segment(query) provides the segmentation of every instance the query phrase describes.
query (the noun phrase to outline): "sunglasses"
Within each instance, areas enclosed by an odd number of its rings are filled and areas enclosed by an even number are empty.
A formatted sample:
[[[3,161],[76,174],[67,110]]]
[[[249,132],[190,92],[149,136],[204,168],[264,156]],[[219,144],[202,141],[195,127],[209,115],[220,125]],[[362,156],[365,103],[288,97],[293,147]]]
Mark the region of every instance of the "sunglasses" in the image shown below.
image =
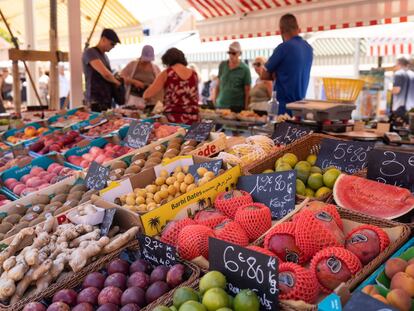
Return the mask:
[[[256,67],[260,67],[263,65],[260,63],[256,62],[252,64],[254,65],[252,66]]]
[[[237,52],[234,52],[228,51],[227,54],[235,56],[233,55],[237,55]]]

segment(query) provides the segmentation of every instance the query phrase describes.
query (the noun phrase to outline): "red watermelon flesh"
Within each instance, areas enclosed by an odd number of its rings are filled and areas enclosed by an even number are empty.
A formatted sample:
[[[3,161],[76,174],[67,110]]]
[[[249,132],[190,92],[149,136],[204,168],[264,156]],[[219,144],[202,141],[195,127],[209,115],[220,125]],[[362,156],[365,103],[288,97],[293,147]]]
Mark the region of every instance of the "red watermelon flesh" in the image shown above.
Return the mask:
[[[399,217],[409,212],[414,208],[414,197],[408,189],[398,187],[374,181],[356,176],[341,174],[336,181],[334,187],[333,191],[335,202],[341,207],[360,212],[369,215],[387,219],[391,219]]]

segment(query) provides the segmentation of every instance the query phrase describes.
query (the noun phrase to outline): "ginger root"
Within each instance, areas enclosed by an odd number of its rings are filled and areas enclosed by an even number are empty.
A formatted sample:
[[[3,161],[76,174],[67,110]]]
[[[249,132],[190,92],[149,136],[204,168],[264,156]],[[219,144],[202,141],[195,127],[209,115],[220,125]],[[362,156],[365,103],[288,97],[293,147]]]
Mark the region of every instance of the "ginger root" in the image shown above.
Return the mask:
[[[114,237],[115,238],[111,239],[110,243],[106,245],[103,249],[103,254],[108,254],[120,248],[125,245],[135,237],[139,230],[140,229],[136,226],[131,228],[127,231]]]
[[[97,255],[101,252],[102,248],[109,243],[109,237],[102,237],[97,241],[85,241],[81,242],[79,247],[74,250],[69,261],[69,265],[74,272],[78,272],[86,265],[88,260],[93,257]]]
[[[4,271],[8,271],[16,265],[16,258],[17,257],[13,256],[9,258],[4,261],[3,266]]]
[[[86,234],[80,236],[71,241],[69,245],[73,248],[73,247],[77,247],[79,246],[81,242],[85,241],[94,240],[98,240],[100,237],[100,229],[95,229],[95,230]]]
[[[15,293],[16,287],[16,286],[14,281],[8,278],[2,278],[4,277],[0,278],[0,300],[5,300],[10,297]]]
[[[12,241],[8,247],[0,253],[0,266],[2,266],[5,260],[14,255],[18,250],[21,243],[27,236],[31,236],[33,235],[35,231],[33,227],[29,227],[23,229],[18,233],[15,235]]]

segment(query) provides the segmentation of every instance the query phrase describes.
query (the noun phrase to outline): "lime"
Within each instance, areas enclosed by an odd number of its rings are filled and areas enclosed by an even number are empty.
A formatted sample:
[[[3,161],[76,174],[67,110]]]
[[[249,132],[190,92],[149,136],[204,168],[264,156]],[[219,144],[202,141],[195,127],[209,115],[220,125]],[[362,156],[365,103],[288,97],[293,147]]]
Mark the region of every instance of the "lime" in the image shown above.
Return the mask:
[[[224,275],[221,272],[217,271],[211,271],[206,274],[200,279],[199,288],[201,294],[205,293],[208,289],[217,287],[220,288],[225,289],[226,285],[226,279]]]
[[[298,161],[298,159],[296,155],[292,153],[288,153],[284,155],[283,154],[282,161],[286,163],[287,163],[293,168],[296,164]]]
[[[215,311],[232,311],[232,309],[225,307],[223,308],[218,309]]]
[[[305,195],[305,190],[306,186],[305,185],[302,181],[303,180],[297,179],[296,180],[296,194],[301,195]]]
[[[172,306],[168,309],[170,309],[170,311],[178,311],[178,309],[176,307]]]
[[[322,169],[316,166],[312,166],[310,170],[310,173],[321,173],[322,175]]]
[[[336,168],[336,167],[332,165],[328,167],[323,169],[323,172],[326,172],[331,169]]]
[[[173,305],[177,308],[178,308],[184,303],[188,301],[199,301],[199,296],[197,292],[193,289],[189,287],[180,287],[174,292],[173,299]]]
[[[154,311],[171,311],[171,309],[165,306],[157,306],[157,307],[152,310]]]
[[[325,186],[332,189],[334,185],[336,180],[341,173],[341,171],[336,168],[332,168],[328,170],[323,174],[323,181]]]
[[[282,162],[283,162],[282,158],[278,158],[275,163],[275,168]]]
[[[272,173],[275,171],[271,169],[267,169],[262,172],[263,174],[266,173]]]
[[[292,168],[289,164],[285,162],[282,162],[277,166],[275,171],[278,172],[287,171],[292,170]]]
[[[322,187],[323,185],[323,178],[322,174],[318,173],[312,173],[309,177],[307,183],[310,188],[314,190],[316,190]]]
[[[297,178],[301,180],[305,183],[306,183],[309,176],[311,167],[309,163],[305,161],[301,161],[297,163],[294,169],[296,170],[297,174]]]
[[[308,162],[313,166],[314,166],[317,160],[317,156],[315,155],[309,155],[306,159],[307,163]]]
[[[202,304],[198,302],[194,301],[186,301],[179,309],[179,311],[207,311],[206,307]]]
[[[244,289],[239,292],[234,299],[234,304],[233,309],[236,311],[259,311],[260,305],[260,303],[258,298],[256,294],[252,290]]]
[[[208,290],[207,290],[204,295],[202,300],[202,304],[206,307],[208,311],[215,311],[218,309],[229,306],[229,300],[227,292],[224,289],[220,288],[212,288]]]
[[[320,198],[324,197],[327,194],[332,192],[332,190],[330,188],[326,187],[322,187],[318,189],[315,194],[315,197],[319,199]]]
[[[315,196],[315,194],[313,190],[309,188],[306,188],[305,191],[305,196],[307,197],[311,197],[311,198]]]
[[[232,308],[233,306],[234,297],[230,295],[228,295],[229,299],[229,307]]]

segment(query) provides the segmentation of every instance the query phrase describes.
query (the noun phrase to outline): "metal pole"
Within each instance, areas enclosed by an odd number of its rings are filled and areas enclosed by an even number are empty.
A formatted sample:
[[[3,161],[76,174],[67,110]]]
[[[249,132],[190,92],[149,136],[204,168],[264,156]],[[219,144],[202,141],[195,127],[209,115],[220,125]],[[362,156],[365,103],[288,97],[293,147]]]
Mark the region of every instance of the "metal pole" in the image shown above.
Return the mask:
[[[18,65],[18,61],[13,61],[12,64],[13,85],[13,98],[15,106],[16,114],[21,117],[21,100],[20,81],[20,77]]]
[[[58,62],[53,59],[50,63],[49,83],[49,87],[50,107],[53,109],[59,109],[59,83]],[[52,53],[56,53],[58,49],[57,30],[57,0],[50,0],[50,49]]]

